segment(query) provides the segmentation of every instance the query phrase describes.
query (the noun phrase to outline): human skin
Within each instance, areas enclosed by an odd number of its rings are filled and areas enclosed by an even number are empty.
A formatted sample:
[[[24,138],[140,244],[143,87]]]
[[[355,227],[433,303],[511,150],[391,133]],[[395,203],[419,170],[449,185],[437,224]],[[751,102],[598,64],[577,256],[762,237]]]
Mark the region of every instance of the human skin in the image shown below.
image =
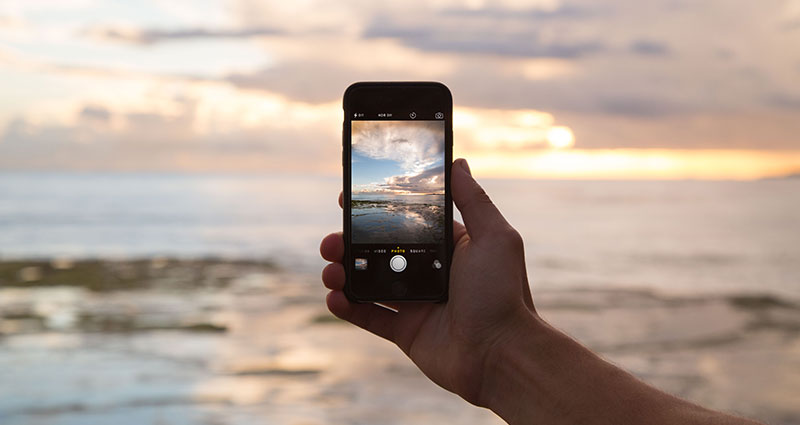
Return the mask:
[[[506,220],[471,174],[467,162],[461,158],[453,163],[451,177],[453,199],[464,220],[464,225],[454,221],[454,250],[447,303],[400,303],[389,305],[394,311],[379,305],[350,303],[342,292],[345,282],[345,271],[343,266],[344,244],[341,232],[325,236],[320,247],[322,257],[331,262],[322,270],[322,281],[329,290],[327,306],[333,314],[394,343],[435,383],[472,403],[492,410],[510,424],[745,424],[758,424],[752,421],[709,410],[655,389],[606,361],[547,323],[537,314],[528,284],[522,237]]]

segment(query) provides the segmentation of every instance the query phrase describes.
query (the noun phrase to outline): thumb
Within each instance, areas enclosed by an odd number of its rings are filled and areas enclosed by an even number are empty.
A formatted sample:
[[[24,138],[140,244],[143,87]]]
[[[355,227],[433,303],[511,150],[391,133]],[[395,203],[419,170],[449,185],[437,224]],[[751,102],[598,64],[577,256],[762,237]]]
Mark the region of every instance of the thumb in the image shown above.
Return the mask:
[[[471,239],[477,241],[486,238],[499,231],[503,231],[509,227],[508,223],[480,185],[472,177],[466,159],[460,158],[453,162],[451,173],[451,186],[453,199],[462,216],[464,224]]]

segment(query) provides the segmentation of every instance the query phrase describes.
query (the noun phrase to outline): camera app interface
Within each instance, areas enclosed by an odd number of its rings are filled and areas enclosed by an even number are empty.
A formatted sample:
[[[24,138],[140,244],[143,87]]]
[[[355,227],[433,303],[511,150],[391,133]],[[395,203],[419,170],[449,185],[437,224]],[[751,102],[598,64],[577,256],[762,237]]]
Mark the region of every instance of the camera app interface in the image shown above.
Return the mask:
[[[351,139],[351,239],[353,246],[353,278],[355,282],[400,282],[407,285],[436,281],[437,275],[442,275],[445,246],[445,176],[444,172],[445,122],[440,120],[353,120]]]

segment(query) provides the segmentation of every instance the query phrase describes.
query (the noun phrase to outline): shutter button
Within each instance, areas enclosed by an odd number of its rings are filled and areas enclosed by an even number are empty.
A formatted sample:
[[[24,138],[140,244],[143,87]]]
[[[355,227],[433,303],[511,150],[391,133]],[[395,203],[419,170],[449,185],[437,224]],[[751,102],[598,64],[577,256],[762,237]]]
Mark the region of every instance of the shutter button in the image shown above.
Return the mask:
[[[390,268],[394,271],[398,273],[404,271],[407,265],[407,260],[401,255],[396,255],[391,258],[390,263]]]

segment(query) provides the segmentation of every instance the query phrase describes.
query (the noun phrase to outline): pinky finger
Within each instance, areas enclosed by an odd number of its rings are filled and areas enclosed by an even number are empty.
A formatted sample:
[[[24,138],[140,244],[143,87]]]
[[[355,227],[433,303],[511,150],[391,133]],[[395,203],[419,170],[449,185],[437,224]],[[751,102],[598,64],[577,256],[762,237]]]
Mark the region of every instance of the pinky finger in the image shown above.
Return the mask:
[[[378,336],[388,340],[394,342],[395,327],[397,322],[397,314],[387,308],[374,304],[363,304],[351,303],[341,291],[331,291],[327,296],[326,302],[329,309],[334,315],[366,330]]]

